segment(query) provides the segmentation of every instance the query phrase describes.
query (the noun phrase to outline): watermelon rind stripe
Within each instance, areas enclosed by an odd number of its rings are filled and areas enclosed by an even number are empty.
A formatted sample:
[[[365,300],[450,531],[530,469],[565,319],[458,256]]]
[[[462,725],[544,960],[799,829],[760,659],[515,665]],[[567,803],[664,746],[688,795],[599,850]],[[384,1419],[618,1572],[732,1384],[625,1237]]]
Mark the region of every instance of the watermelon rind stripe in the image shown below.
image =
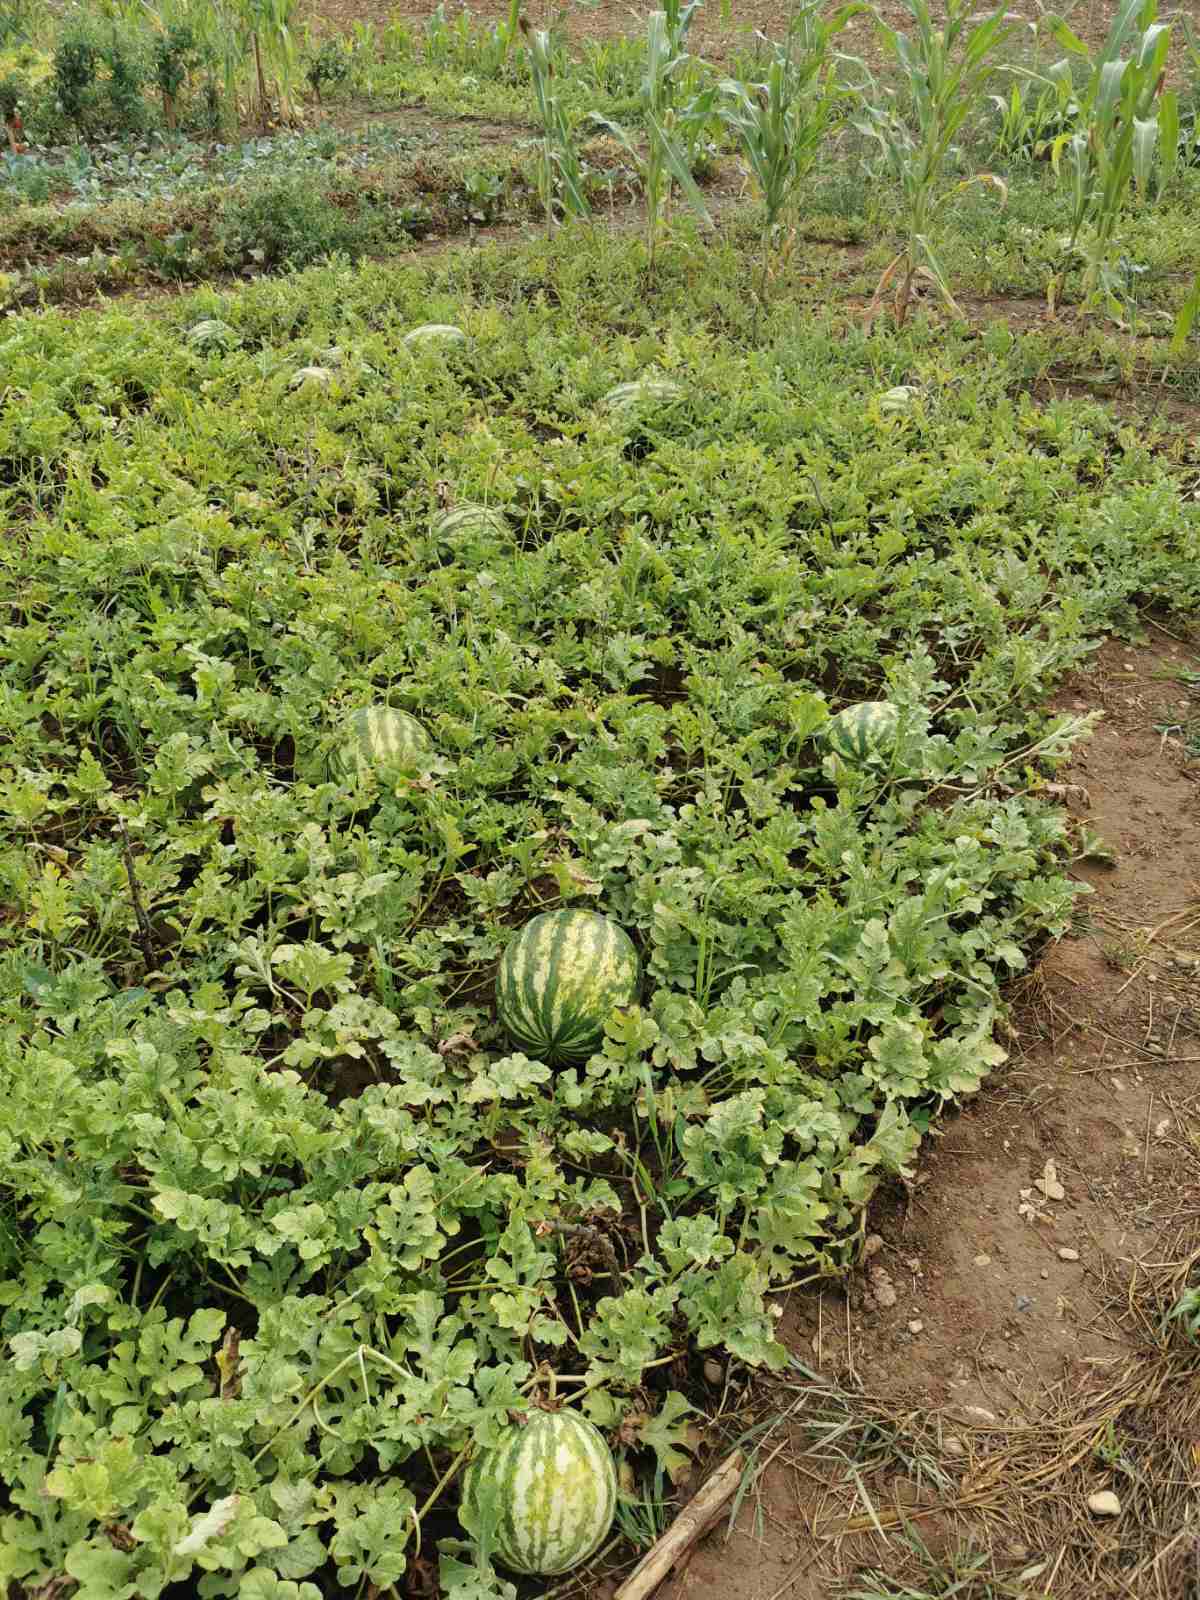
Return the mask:
[[[401,765],[413,767],[422,765],[429,752],[429,738],[421,724],[407,713],[384,706],[361,707],[350,715],[343,726],[342,742],[337,752],[338,764],[344,776]]]
[[[899,718],[897,708],[889,702],[864,702],[846,708],[833,717],[824,732],[824,743],[831,752],[854,764],[885,761],[891,757]]]
[[[512,938],[502,957],[497,976],[496,996],[500,1018],[514,1042],[534,1055],[561,1064],[582,1063],[599,1045],[610,1010],[635,1000],[639,978],[638,955],[623,930],[598,913],[567,909],[537,916]]]
[[[582,1563],[597,1549],[611,1527],[616,1505],[616,1478],[611,1454],[598,1430],[575,1412],[535,1412],[524,1425],[514,1424],[498,1445],[483,1452],[468,1470],[463,1496],[468,1520],[484,1483],[493,1490],[501,1510],[492,1552],[504,1566],[522,1574],[558,1575]]]

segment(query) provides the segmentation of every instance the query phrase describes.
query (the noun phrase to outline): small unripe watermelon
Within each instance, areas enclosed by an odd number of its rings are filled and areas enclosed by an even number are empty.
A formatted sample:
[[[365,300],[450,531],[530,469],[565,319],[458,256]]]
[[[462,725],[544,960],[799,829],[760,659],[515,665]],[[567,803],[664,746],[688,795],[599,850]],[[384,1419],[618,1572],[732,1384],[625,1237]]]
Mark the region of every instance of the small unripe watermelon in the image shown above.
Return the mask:
[[[452,325],[431,323],[418,326],[405,335],[402,342],[410,350],[419,350],[441,345],[448,346],[467,344],[467,336],[459,327]]]
[[[461,1516],[465,1527],[479,1539],[490,1520],[487,1507],[492,1507],[491,1554],[510,1570],[521,1574],[556,1575],[569,1571],[590,1557],[606,1537],[614,1518],[617,1493],[616,1476],[611,1452],[595,1426],[574,1412],[534,1410],[524,1424],[516,1423],[507,1428],[500,1443],[477,1456],[464,1477]]]
[[[408,713],[385,706],[364,706],[350,714],[343,725],[336,755],[336,765],[344,777],[363,776],[370,771],[382,776],[395,771],[425,770],[431,753],[430,739],[422,725]]]
[[[328,368],[315,365],[299,368],[290,381],[290,388],[297,389],[311,385],[318,388],[328,388],[334,380],[335,374]]]
[[[657,378],[645,378],[618,385],[603,396],[603,404],[609,409],[621,413],[635,408],[642,409],[672,404],[684,398],[685,391],[680,385],[669,380]]]
[[[496,991],[498,1016],[515,1045],[535,1058],[557,1065],[581,1064],[599,1048],[612,1009],[634,1003],[639,989],[640,965],[634,944],[620,927],[600,914],[576,909],[565,909],[536,916],[509,941],[499,965]]]
[[[853,765],[881,764],[890,761],[895,745],[899,721],[898,708],[889,701],[857,703],[836,714],[823,730],[823,742],[828,750]]]
[[[234,328],[220,319],[210,318],[199,321],[187,330],[187,340],[196,350],[206,353],[213,351],[228,351],[241,344],[241,338]]]
[[[437,538],[449,543],[465,537],[505,535],[510,531],[508,521],[504,514],[497,509],[480,505],[464,503],[441,513],[435,518],[431,526],[431,532]]]

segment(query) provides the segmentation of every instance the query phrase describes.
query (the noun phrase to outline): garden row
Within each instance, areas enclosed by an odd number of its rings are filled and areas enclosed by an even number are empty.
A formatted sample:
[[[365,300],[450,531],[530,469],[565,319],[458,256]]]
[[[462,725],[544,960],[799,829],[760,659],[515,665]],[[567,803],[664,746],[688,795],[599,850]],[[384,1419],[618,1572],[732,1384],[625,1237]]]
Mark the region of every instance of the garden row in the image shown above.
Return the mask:
[[[696,7],[675,3],[650,15],[644,36],[572,58],[552,31],[522,29],[517,14],[486,31],[435,16],[420,43],[399,27],[353,39],[346,73],[374,94],[404,91],[405,62],[434,70],[443,104],[455,81],[471,96],[491,84],[537,134],[503,153],[357,160],[346,136],[284,136],[278,157],[260,146],[251,158],[159,159],[84,162],[92,187],[78,204],[80,160],[33,151],[8,159],[9,196],[48,201],[71,195],[68,206],[17,204],[3,221],[8,303],[34,303],[161,278],[192,280],[225,272],[383,250],[424,231],[528,216],[533,195],[548,223],[588,220],[618,193],[643,196],[649,254],[681,205],[705,227],[711,219],[699,181],[713,174],[723,153],[737,156],[758,190],[763,293],[799,232],[820,232],[822,200],[843,215],[841,233],[881,235],[877,289],[902,318],[913,296],[928,289],[956,313],[953,280],[965,255],[967,288],[1076,300],[1134,326],[1147,303],[1175,320],[1182,341],[1196,313],[1196,197],[1200,176],[1195,90],[1174,85],[1173,73],[1200,65],[1200,49],[1187,31],[1154,20],[1154,9],[1123,0],[1104,44],[1092,49],[1055,18],[1042,21],[1028,50],[1014,54],[1028,28],[1003,12],[981,21],[956,4],[938,29],[922,0],[912,0],[909,33],[874,19],[894,69],[885,81],[839,50],[841,32],[862,8],[829,11],[813,0],[797,10],[787,40],[757,46],[726,78],[688,51]],[[122,176],[140,200],[134,210],[109,209],[108,195]],[[239,195],[229,207],[224,187],[231,166]],[[304,171],[279,174],[291,153]],[[45,91],[62,112],[62,87]]]
[[[437,1558],[445,1596],[513,1596],[459,1520],[462,1469],[500,1446],[548,1390],[601,1430],[629,1473],[617,1526],[635,1532],[639,1485],[680,1469],[703,1382],[696,1351],[779,1367],[775,1292],[852,1261],[871,1194],[911,1166],[925,1129],[1003,1057],[993,1035],[1006,980],[1077,914],[1069,861],[1100,846],[1054,804],[1046,785],[1087,722],[1040,712],[1048,686],[1143,606],[1200,602],[1200,514],[1166,451],[1087,403],[1033,404],[1027,389],[1051,348],[1045,335],[859,325],[758,297],[758,249],[665,243],[649,276],[642,242],[565,229],[550,240],[417,266],[331,267],[143,311],[10,317],[0,324],[0,513],[11,532],[2,549],[0,1046],[0,1578],[32,1591],[71,1577],[82,1600],[178,1587],[277,1600],[427,1578]],[[633,943],[643,981],[584,1058],[556,1067],[496,1013],[497,967],[519,929],[557,910],[598,912]],[[347,715],[374,704],[417,718],[426,741],[419,770],[331,772]],[[821,740],[844,705],[883,699],[897,709],[887,761],[833,764]],[[457,325],[462,339],[413,339],[417,324]]]

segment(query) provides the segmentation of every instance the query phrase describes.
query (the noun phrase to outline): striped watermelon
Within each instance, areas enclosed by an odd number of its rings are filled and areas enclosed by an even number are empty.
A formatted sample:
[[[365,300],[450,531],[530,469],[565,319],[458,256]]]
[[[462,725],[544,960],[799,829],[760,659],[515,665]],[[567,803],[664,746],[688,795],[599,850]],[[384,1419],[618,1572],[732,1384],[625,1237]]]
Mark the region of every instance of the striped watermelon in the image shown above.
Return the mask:
[[[509,532],[508,520],[502,512],[494,508],[473,504],[462,504],[452,509],[442,512],[433,521],[431,531],[435,538],[451,543],[460,538],[469,537],[504,535]]]
[[[620,412],[647,405],[668,405],[684,398],[684,389],[679,385],[667,379],[644,378],[619,385],[606,393],[602,402],[607,408]]]
[[[290,381],[290,387],[294,390],[310,384],[322,388],[328,387],[333,381],[335,374],[328,368],[315,365],[311,365],[298,369]]]
[[[823,733],[824,743],[829,751],[854,765],[873,764],[890,760],[894,746],[899,722],[898,708],[889,701],[859,703],[844,709],[832,718]]]
[[[343,777],[362,776],[369,772],[422,769],[427,765],[431,749],[429,738],[421,724],[408,713],[385,706],[374,705],[360,708],[349,715],[343,725],[336,755],[336,764]]]
[[[419,350],[441,345],[461,345],[467,343],[467,336],[458,326],[443,324],[432,323],[421,325],[410,330],[403,338],[403,345],[410,350]]]
[[[510,940],[501,960],[497,977],[497,1008],[500,1019],[516,1046],[537,1058],[560,1065],[583,1063],[599,1046],[612,1009],[635,1002],[641,976],[637,952],[625,931],[599,913],[566,909],[536,916]]]
[[[241,337],[230,325],[219,319],[203,319],[188,329],[186,337],[192,346],[203,353],[214,351],[228,351],[241,344]]]
[[[607,1535],[615,1513],[617,1486],[612,1454],[595,1426],[569,1409],[553,1412],[534,1410],[525,1423],[509,1426],[499,1444],[479,1454],[465,1475],[462,1499],[462,1522],[477,1539],[490,1532],[490,1553],[511,1571],[524,1574],[555,1575],[571,1570],[592,1555]]]

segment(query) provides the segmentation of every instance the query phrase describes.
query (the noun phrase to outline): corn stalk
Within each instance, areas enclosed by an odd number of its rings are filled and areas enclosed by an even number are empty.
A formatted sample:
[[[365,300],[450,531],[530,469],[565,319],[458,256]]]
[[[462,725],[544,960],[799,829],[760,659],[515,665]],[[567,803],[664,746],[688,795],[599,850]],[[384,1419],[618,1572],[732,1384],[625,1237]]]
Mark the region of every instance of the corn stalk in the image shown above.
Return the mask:
[[[728,78],[719,85],[725,103],[720,114],[739,142],[762,195],[764,207],[760,296],[765,296],[771,248],[785,214],[793,207],[834,119],[836,108],[847,92],[837,81],[835,65],[829,61],[829,43],[851,18],[867,10],[864,4],[848,4],[826,19],[822,14],[823,0],[805,0],[793,18],[785,46],[776,47],[764,80],[755,84]]]
[[[1099,55],[1092,61],[1087,45],[1059,18],[1051,23],[1054,36],[1066,49],[1092,63],[1088,82],[1079,97],[1080,111],[1076,127],[1054,139],[1050,149],[1052,163],[1069,196],[1069,224],[1064,263],[1049,285],[1048,298],[1052,308],[1061,296],[1068,258],[1082,256],[1085,266],[1083,287],[1086,306],[1103,295],[1114,309],[1120,309],[1116,288],[1119,276],[1113,269],[1117,228],[1132,188],[1145,199],[1153,186],[1159,194],[1175,173],[1179,159],[1180,125],[1177,93],[1165,90],[1165,66],[1171,43],[1171,25],[1156,22],[1156,0],[1123,0]],[[1132,54],[1121,54],[1131,44]]]
[[[886,47],[895,58],[913,107],[914,128],[909,126],[888,102],[867,106],[856,128],[879,145],[884,167],[899,186],[905,244],[883,272],[867,314],[869,323],[878,313],[888,288],[892,288],[896,321],[903,322],[916,282],[930,282],[953,315],[960,315],[934,244],[935,219],[950,194],[972,183],[990,184],[1006,196],[1006,185],[992,173],[981,173],[946,190],[945,171],[960,129],[978,101],[990,70],[989,55],[1009,30],[1009,18],[1002,6],[976,25],[965,0],[948,0],[946,22],[936,30],[926,0],[903,0],[915,26],[911,37],[877,18],[877,27]]]
[[[643,154],[625,128],[594,112],[591,119],[617,139],[633,160],[642,182],[646,201],[647,254],[652,269],[662,226],[668,216],[672,189],[676,184],[694,212],[709,227],[712,221],[691,171],[690,158],[696,140],[717,109],[718,91],[714,86],[697,94],[684,107],[676,107],[676,84],[690,58],[682,47],[696,4],[680,7],[676,0],[671,12],[656,10],[647,18],[647,62],[641,88],[642,112],[648,136],[648,148]]]
[[[548,231],[553,227],[555,193],[561,188],[561,204],[566,214],[585,219],[591,213],[583,187],[583,176],[573,129],[554,90],[553,44],[548,29],[532,30],[521,17],[518,23],[526,39],[528,58],[542,134],[539,162],[539,193],[544,207]]]

